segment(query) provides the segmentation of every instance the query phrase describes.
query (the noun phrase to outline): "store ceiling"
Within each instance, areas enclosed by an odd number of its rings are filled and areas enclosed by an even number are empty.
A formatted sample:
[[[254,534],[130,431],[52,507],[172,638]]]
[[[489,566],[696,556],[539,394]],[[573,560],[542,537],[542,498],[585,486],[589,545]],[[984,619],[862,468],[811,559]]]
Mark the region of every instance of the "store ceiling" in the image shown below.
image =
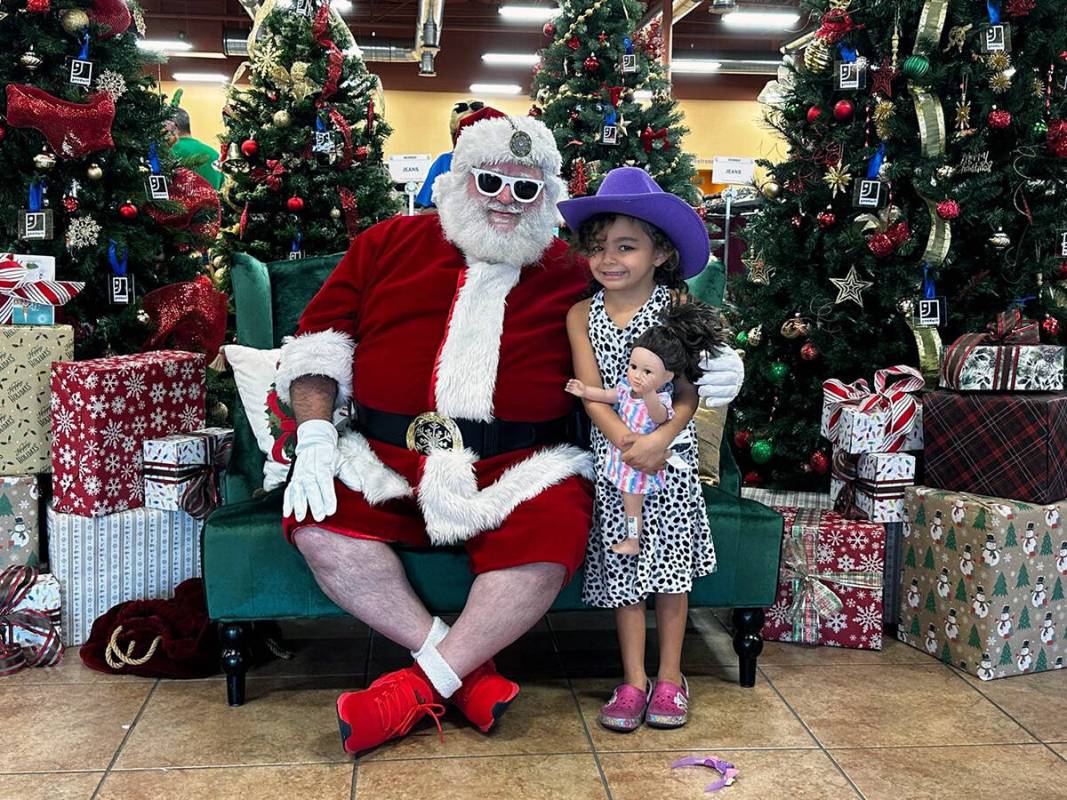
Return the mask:
[[[368,67],[382,77],[386,89],[430,91],[467,92],[471,83],[518,83],[529,90],[530,67],[496,67],[483,64],[481,57],[486,52],[533,53],[546,43],[541,22],[511,23],[499,16],[498,7],[505,4],[552,5],[544,0],[445,0],[440,52],[436,60],[436,78],[419,77],[417,63],[372,62]],[[193,46],[192,52],[214,57],[171,56],[168,63],[158,66],[158,77],[169,81],[175,73],[191,72],[232,74],[243,58],[222,56],[224,35],[246,36],[252,21],[238,0],[142,0],[150,39],[184,39]],[[725,28],[720,16],[709,13],[710,2],[703,2],[674,26],[674,58],[742,59],[776,61],[780,45],[795,36],[795,31],[768,33],[739,32]],[[393,44],[403,48],[413,47],[418,7],[418,0],[352,0],[351,9],[342,14],[360,45]],[[720,72],[708,75],[674,74],[675,95],[687,99],[753,99],[768,79],[767,75],[751,75]],[[737,0],[741,9],[797,7],[797,0]],[[662,3],[652,2],[649,7],[659,10]]]

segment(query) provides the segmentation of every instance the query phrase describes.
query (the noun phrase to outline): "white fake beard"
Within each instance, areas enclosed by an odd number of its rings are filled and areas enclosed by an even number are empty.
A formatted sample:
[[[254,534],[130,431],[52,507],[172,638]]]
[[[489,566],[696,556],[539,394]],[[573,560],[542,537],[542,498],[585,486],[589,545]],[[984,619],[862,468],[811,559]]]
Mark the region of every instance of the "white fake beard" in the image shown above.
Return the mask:
[[[446,239],[456,246],[468,259],[490,263],[505,263],[523,266],[537,262],[553,240],[553,231],[556,221],[556,210],[546,194],[538,207],[530,210],[515,202],[510,208],[492,199],[482,203],[467,196],[467,183],[465,174],[460,181],[453,180],[436,192],[434,198]],[[523,208],[517,225],[511,231],[502,231],[492,226],[486,213],[493,207],[500,209]]]

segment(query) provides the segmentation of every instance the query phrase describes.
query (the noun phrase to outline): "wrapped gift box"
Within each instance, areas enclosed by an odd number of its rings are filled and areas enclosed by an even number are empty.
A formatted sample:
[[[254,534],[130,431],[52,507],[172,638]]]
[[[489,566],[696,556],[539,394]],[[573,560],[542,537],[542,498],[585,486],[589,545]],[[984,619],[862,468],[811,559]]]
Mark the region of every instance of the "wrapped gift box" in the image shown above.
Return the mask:
[[[23,266],[30,273],[25,277],[25,282],[50,281],[56,280],[55,257],[28,254],[0,253],[0,263],[14,261]],[[12,299],[12,308],[11,325],[53,325],[55,320],[55,310],[53,306],[20,299]]]
[[[203,523],[183,512],[139,508],[101,517],[89,517],[60,513],[50,506],[48,510],[48,529],[51,567],[61,586],[63,638],[66,645],[79,645],[87,639],[93,622],[117,603],[137,599],[166,599],[172,597],[175,587],[184,580],[201,575],[200,546]]]
[[[885,529],[881,525],[848,519],[832,511],[778,507],[784,518],[785,529],[776,603],[767,610],[763,634],[764,639],[843,647],[880,650],[882,646]]]
[[[143,505],[142,443],[144,439],[200,429],[204,424],[204,356],[180,351],[162,351],[56,364],[52,370],[53,468],[53,495],[57,512],[101,516]]]
[[[841,474],[838,469],[840,459],[835,458],[834,476],[831,482],[831,495],[835,502],[850,480],[853,484],[853,503],[870,521],[882,523],[901,522],[904,518],[904,489],[914,483],[916,463],[915,457],[904,453],[869,453],[855,457],[855,478],[851,479],[851,474]]]
[[[898,639],[985,680],[1056,668],[1067,654],[1065,643],[1067,562],[1067,535],[1064,531],[1062,514],[1067,510],[1067,502],[1043,506],[1011,500],[911,486],[906,491],[907,523]]]
[[[841,413],[836,437],[834,441],[835,446],[850,454],[878,453],[887,450],[896,437],[888,433],[890,414],[884,411],[875,411],[863,412],[855,408],[844,408]],[[904,434],[903,444],[896,449],[900,451],[922,450],[924,445],[923,430],[923,406],[917,404],[912,422]]]
[[[915,368],[904,364],[876,371],[873,392],[864,379],[848,384],[835,379],[824,382],[820,433],[840,449],[849,454],[896,452],[923,449],[922,403],[914,394],[924,387],[923,375]]]
[[[56,577],[50,574],[40,574],[34,567],[12,566],[0,571],[0,595],[6,602],[15,601],[8,607],[0,606],[0,618],[4,619],[3,629],[7,637],[7,643],[21,646],[22,652],[0,657],[0,676],[13,674],[26,666],[53,666],[61,660],[62,652],[60,625],[61,615],[60,587]]]
[[[39,528],[38,519],[39,489],[36,476],[0,477],[0,570],[13,565],[37,566],[39,562]]]
[[[1051,392],[1064,390],[1064,348],[1057,346],[1041,344],[1038,323],[1033,320],[1025,320],[1018,309],[1000,314],[987,328],[987,332],[964,334],[946,348],[941,370],[940,387],[964,391]]]
[[[184,510],[198,518],[204,518],[219,504],[220,482],[232,446],[233,430],[223,428],[207,428],[187,434],[176,434],[156,439],[145,439],[144,446],[145,506],[165,510]]]
[[[16,326],[0,325],[0,475],[28,475],[50,472],[50,396],[49,377],[52,362],[72,359],[73,355],[73,329],[69,326]]]
[[[924,481],[931,487],[1007,498],[1042,504],[1053,503],[1067,496],[1067,394],[985,395],[938,391],[926,394],[924,468]]]

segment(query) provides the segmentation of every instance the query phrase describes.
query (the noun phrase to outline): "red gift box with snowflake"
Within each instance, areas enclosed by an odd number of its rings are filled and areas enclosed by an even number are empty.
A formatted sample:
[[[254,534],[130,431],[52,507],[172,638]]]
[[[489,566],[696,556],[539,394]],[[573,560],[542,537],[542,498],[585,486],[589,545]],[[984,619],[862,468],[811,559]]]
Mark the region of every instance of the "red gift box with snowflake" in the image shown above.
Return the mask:
[[[205,423],[205,365],[203,355],[179,351],[160,351],[90,360],[53,363],[51,375],[52,451],[54,509],[58,512],[95,517],[144,506],[144,484],[142,458],[142,440],[201,429]]]
[[[839,647],[880,650],[882,646],[885,531],[883,525],[848,519],[833,511],[784,507],[775,509],[784,516],[784,535],[776,602],[767,611],[762,634],[764,639]]]

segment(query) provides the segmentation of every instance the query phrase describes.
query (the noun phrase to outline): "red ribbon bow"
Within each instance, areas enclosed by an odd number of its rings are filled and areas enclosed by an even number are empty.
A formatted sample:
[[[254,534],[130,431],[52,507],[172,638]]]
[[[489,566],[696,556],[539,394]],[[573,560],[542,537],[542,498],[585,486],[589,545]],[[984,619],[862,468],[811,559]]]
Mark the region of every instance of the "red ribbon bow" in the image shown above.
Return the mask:
[[[312,32],[316,42],[328,51],[327,77],[319,96],[319,103],[324,102],[336,93],[342,69],[343,55],[339,49],[329,36],[329,19],[331,11],[329,3],[323,3],[319,8],[313,21]]]
[[[282,177],[287,171],[281,161],[276,159],[268,159],[266,162],[266,167],[257,167],[249,174],[254,182],[264,181],[269,189],[276,192],[280,190],[282,181]]]
[[[208,363],[213,361],[225,339],[227,312],[227,300],[226,295],[214,289],[209,278],[203,274],[193,280],[165,286],[148,293],[143,299],[142,308],[156,326],[156,332],[144,343],[143,350],[151,350],[166,346],[171,348],[204,353]]]
[[[80,282],[45,280],[27,280],[34,273],[15,260],[10,259],[0,262],[0,324],[10,323],[17,304],[21,302],[52,306],[61,306],[72,299],[84,289],[85,284]]]
[[[63,650],[58,627],[53,614],[43,610],[27,608],[15,610],[37,583],[38,572],[35,568],[27,566],[11,566],[0,573],[0,677],[14,674],[26,667],[39,666],[49,667],[57,664],[61,659]],[[38,645],[24,646],[14,643],[14,632],[19,628],[41,638],[42,642]]]
[[[670,142],[668,136],[669,132],[667,128],[662,128],[655,132],[650,126],[646,126],[640,136],[643,148],[646,153],[651,153],[653,149],[653,141],[659,139],[663,141],[662,149],[666,150],[670,148]]]
[[[816,32],[816,36],[824,40],[829,44],[835,44],[842,40],[845,36],[854,30],[863,29],[863,24],[856,24],[846,10],[838,8],[833,8],[823,15],[820,27]]]
[[[860,413],[884,412],[887,416],[882,446],[874,448],[873,452],[897,452],[902,448],[916,422],[919,405],[913,393],[922,389],[925,383],[920,371],[908,365],[898,365],[877,371],[874,377],[874,391],[870,391],[867,382],[861,379],[850,385],[833,379],[823,383],[824,405],[830,408],[827,438],[835,442],[842,412],[846,406],[855,408]]]

